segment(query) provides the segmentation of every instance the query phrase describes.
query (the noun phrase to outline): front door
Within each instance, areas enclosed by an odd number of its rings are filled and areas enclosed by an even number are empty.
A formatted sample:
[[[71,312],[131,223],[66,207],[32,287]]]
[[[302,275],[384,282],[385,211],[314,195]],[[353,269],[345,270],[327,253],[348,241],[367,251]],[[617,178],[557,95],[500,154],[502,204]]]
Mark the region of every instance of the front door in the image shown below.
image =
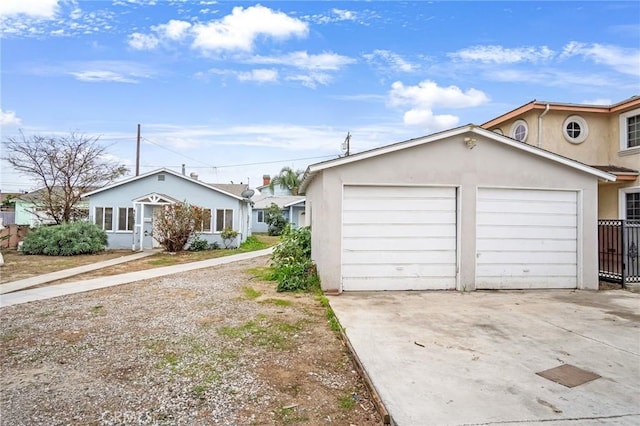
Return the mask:
[[[162,206],[154,206],[153,209],[152,219],[151,234],[152,244],[152,248],[160,248],[161,246],[159,241],[154,238],[153,233],[153,229],[155,229],[156,220],[157,216],[161,213]]]

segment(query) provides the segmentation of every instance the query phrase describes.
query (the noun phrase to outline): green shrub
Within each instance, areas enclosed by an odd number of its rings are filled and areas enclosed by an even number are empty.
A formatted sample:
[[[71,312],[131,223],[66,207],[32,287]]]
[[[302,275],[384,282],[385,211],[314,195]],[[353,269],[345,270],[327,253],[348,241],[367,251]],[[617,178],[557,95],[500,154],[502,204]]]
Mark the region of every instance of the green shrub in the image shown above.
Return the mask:
[[[275,247],[271,257],[271,264],[273,268],[275,278],[277,282],[277,291],[294,291],[307,290],[318,284],[318,279],[315,266],[311,260],[311,233],[309,227],[303,227],[296,229],[287,226],[284,230],[281,243]]]
[[[48,226],[41,226],[31,231],[25,238],[23,243],[22,250],[25,254],[60,256],[68,256],[84,254],[91,254],[103,251],[107,245],[107,233],[94,224],[84,222],[78,222],[64,223],[60,225]]]
[[[220,235],[223,240],[223,242],[226,249],[231,248],[234,246],[234,242],[237,236],[238,236],[238,232],[228,227],[227,227],[222,230],[222,231]]]
[[[202,251],[209,250],[210,248],[209,242],[203,239],[202,239],[198,236],[197,236],[189,243],[188,250],[191,251]]]

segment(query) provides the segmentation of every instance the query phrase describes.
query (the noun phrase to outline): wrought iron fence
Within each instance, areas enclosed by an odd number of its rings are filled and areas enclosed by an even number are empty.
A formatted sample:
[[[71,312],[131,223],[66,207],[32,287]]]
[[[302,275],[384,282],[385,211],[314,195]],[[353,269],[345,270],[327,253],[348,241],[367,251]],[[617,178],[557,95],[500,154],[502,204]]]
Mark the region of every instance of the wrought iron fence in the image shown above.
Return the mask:
[[[598,227],[599,251],[599,276],[601,280],[620,283],[623,287],[631,283],[640,283],[640,220],[598,220]]]

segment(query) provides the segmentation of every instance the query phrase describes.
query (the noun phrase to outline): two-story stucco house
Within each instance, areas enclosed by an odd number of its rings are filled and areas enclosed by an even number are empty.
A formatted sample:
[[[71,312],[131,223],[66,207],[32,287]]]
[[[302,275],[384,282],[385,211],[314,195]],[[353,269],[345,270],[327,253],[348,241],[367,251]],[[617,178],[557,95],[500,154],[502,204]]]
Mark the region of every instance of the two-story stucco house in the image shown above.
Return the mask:
[[[600,181],[598,185],[598,219],[640,219],[640,96],[635,96],[615,104],[606,106],[596,105],[584,105],[550,102],[532,101],[485,123],[481,127],[592,166],[616,176],[616,182]]]
[[[213,184],[202,182],[195,176],[188,176],[163,168],[121,181],[103,188],[84,194],[89,200],[89,220],[103,228],[107,232],[109,248],[140,250],[159,247],[158,243],[153,237],[155,213],[164,206],[178,202],[185,202],[206,209],[208,219],[202,223],[199,237],[211,243],[216,242],[222,246],[224,242],[220,234],[226,228],[230,228],[238,232],[238,236],[233,246],[237,246],[250,235],[250,209],[249,200],[242,195],[247,188],[245,184]]]

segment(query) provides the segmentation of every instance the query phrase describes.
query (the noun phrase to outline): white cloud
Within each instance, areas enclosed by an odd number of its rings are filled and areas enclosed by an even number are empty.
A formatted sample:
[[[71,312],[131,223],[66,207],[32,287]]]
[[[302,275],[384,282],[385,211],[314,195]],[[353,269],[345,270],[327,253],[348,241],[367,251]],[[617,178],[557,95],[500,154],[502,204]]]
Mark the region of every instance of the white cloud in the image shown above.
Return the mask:
[[[404,123],[408,125],[426,125],[429,130],[434,131],[457,125],[458,117],[451,115],[437,115],[433,113],[434,108],[462,108],[478,106],[489,101],[488,97],[481,91],[472,88],[464,92],[456,86],[440,87],[433,81],[425,80],[414,86],[406,86],[400,81],[393,82],[389,95],[389,103],[393,106],[410,106],[403,116]]]
[[[492,45],[486,46],[477,46],[455,52],[448,55],[454,59],[465,61],[473,61],[487,64],[492,63],[497,64],[546,61],[553,58],[555,54],[552,50],[545,46],[539,47],[530,47],[508,48]]]
[[[36,18],[49,19],[54,18],[56,13],[58,10],[58,0],[2,0],[0,3],[0,17],[19,15],[25,15]]]
[[[412,72],[417,70],[420,67],[407,61],[401,56],[388,50],[382,50],[378,49],[373,51],[372,53],[364,54],[363,56],[368,63],[380,69],[390,69],[391,71]]]
[[[159,42],[158,38],[153,35],[148,35],[140,33],[134,33],[129,36],[128,43],[131,48],[138,50],[150,50],[154,49],[158,46]]]
[[[178,40],[183,39],[187,34],[187,30],[193,25],[190,23],[185,21],[175,20],[171,20],[166,24],[160,24],[151,28],[161,36],[167,38],[171,40]]]
[[[286,79],[290,81],[295,81],[300,82],[304,86],[309,88],[314,89],[319,85],[328,85],[332,79],[330,75],[326,73],[312,72],[308,74],[300,74],[287,77]]]
[[[355,20],[357,15],[353,12],[348,10],[339,9],[335,8],[331,10],[337,17],[338,20]]]
[[[284,13],[275,11],[260,5],[245,8],[235,7],[230,15],[226,15],[223,19],[203,24],[197,24],[193,26],[193,32],[195,36],[192,47],[206,51],[217,50],[229,50],[252,51],[254,47],[254,42],[259,36],[263,36],[278,39],[285,39],[296,36],[305,37],[309,30],[307,24],[297,19],[290,17]]]
[[[278,71],[271,69],[255,69],[248,72],[241,72],[237,73],[237,76],[240,81],[244,81],[267,82],[276,82],[278,79]]]
[[[18,117],[14,111],[5,111],[1,109],[0,110],[0,125],[3,126],[19,126],[22,124],[22,120]]]
[[[93,70],[95,71],[90,71],[70,72],[69,74],[73,75],[77,79],[81,81],[88,82],[107,82],[130,83],[135,83],[139,82],[135,79],[113,71],[99,70]]]
[[[621,73],[637,76],[640,76],[640,49],[622,48],[617,46],[597,44],[588,44],[576,42],[570,42],[564,48],[561,57],[566,58],[574,56],[580,56],[590,59],[595,63],[605,65],[612,68]]]
[[[253,56],[246,62],[260,64],[273,64],[291,66],[302,69],[309,70],[316,70],[335,71],[340,69],[349,64],[356,62],[354,59],[348,57],[333,53],[309,54],[305,51],[297,51],[285,55],[273,56]]]

